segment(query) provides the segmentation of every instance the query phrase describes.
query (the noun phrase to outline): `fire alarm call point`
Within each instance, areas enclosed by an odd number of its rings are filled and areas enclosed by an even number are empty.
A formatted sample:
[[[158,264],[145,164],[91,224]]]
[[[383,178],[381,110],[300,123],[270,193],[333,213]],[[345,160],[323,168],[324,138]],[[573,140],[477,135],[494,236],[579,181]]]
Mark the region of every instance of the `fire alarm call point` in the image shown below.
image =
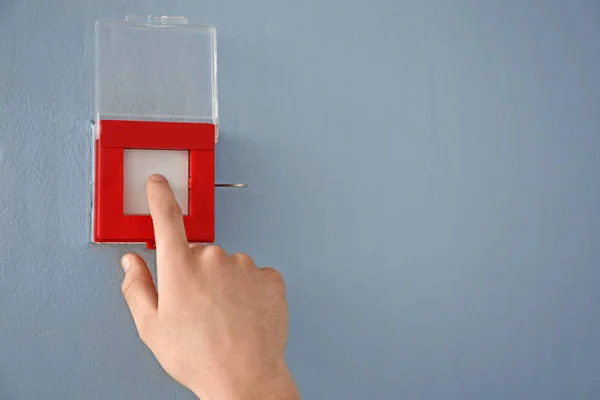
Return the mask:
[[[145,193],[145,182],[151,174],[160,173],[168,179],[183,213],[186,232],[189,242],[214,242],[214,186],[246,186],[238,184],[215,185],[215,145],[218,140],[218,111],[216,29],[211,26],[190,25],[184,17],[141,17],[128,16],[125,21],[101,20],[96,23],[96,103],[94,131],[94,186],[93,241],[114,243],[141,242],[154,246],[154,233]]]

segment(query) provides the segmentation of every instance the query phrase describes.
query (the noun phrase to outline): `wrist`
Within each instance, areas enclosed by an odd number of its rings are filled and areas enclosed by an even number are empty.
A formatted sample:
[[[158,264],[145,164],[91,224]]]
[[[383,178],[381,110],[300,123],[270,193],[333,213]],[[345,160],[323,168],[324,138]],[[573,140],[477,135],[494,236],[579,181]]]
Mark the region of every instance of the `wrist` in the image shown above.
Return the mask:
[[[216,393],[210,395],[196,390],[192,390],[200,399],[215,400],[301,400],[299,392],[291,374],[285,364],[284,364],[268,372],[255,376],[249,382],[235,382],[229,381],[231,384]]]
[[[288,369],[284,364],[281,369],[272,375],[264,378],[262,381],[257,381],[246,393],[242,393],[236,400],[301,400],[299,392],[291,374]]]

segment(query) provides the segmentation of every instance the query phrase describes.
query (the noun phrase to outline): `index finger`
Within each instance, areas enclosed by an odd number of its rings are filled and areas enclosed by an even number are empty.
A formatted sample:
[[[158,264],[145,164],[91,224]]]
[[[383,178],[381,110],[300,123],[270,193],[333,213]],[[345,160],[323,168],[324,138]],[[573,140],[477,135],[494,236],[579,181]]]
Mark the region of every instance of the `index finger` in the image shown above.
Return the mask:
[[[181,209],[177,201],[167,180],[161,175],[152,175],[147,182],[147,193],[149,206],[154,228],[157,255],[157,259],[172,258],[180,258],[180,256],[187,256],[190,252],[183,221],[183,217]]]

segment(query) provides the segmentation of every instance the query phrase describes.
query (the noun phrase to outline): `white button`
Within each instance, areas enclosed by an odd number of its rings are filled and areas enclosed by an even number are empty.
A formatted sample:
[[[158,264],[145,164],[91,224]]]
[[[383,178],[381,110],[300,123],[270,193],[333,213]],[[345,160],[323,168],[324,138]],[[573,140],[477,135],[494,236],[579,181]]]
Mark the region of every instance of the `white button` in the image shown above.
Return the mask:
[[[189,151],[157,150],[124,149],[124,214],[133,215],[149,215],[149,208],[146,193],[146,181],[153,174],[160,174],[166,177],[171,186],[184,215],[188,214],[189,189],[188,185],[189,169]]]

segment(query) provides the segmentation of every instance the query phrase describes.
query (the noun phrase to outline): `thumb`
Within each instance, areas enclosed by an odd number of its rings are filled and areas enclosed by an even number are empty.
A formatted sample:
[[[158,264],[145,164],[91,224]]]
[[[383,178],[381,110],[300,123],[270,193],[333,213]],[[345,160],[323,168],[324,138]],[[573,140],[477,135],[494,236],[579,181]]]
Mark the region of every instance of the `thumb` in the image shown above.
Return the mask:
[[[156,314],[158,303],[158,296],[152,278],[152,276],[144,260],[138,254],[126,254],[121,261],[125,273],[125,277],[122,286],[122,292],[129,307],[138,331],[142,339],[149,336],[149,326]]]

